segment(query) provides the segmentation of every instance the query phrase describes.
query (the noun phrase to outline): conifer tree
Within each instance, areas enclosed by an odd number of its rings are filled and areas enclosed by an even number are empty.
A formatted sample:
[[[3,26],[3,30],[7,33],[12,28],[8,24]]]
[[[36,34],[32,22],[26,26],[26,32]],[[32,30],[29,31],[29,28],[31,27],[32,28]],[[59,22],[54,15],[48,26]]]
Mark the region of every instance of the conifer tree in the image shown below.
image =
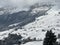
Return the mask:
[[[48,31],[47,30],[46,36],[44,40],[43,45],[53,45],[56,41],[57,37],[56,39],[56,34],[55,36],[53,32],[52,31],[52,30]]]

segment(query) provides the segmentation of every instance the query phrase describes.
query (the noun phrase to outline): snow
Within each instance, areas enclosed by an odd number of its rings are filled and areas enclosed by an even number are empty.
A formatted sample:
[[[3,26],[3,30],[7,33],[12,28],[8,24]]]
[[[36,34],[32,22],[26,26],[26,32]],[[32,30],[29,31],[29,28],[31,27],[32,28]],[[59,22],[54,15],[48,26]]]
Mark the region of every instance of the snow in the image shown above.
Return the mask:
[[[53,13],[50,14],[49,12],[48,15],[44,15],[37,18],[36,19],[35,21],[24,26],[23,29],[19,29],[17,31],[15,31],[15,29],[9,29],[9,31],[0,32],[1,34],[0,34],[0,37],[7,37],[9,33],[12,33],[15,34],[16,32],[18,35],[21,34],[24,38],[30,37],[33,38],[36,37],[37,39],[42,39],[43,40],[45,36],[47,30],[53,29],[53,32],[55,32],[56,35],[58,35],[60,33],[60,14],[57,13],[55,13],[56,11],[55,11],[54,14]],[[42,29],[46,30],[43,32]],[[54,30],[54,28],[56,29]],[[5,34],[4,36],[3,34]],[[1,36],[2,34],[3,36]],[[10,26],[12,26],[10,25]],[[14,24],[15,25],[15,24]],[[17,24],[16,25],[17,25]],[[6,35],[7,35],[7,36]]]
[[[59,19],[60,15],[60,14],[57,14],[56,10],[53,15],[53,13],[49,13],[49,15],[42,16],[37,18],[35,21],[35,22],[29,24],[23,27],[26,28],[28,29],[26,30],[33,29],[31,30],[37,29],[39,29],[37,30],[44,28],[42,29],[46,29],[44,30],[54,28],[58,29],[56,28],[60,29],[59,26],[60,28],[60,17]],[[56,13],[55,14],[55,12],[56,12]]]
[[[37,41],[33,42],[29,42],[23,45],[43,45],[43,44],[42,40],[40,43],[40,41]]]
[[[24,26],[23,29],[19,29],[16,31],[11,32],[14,33],[19,33],[23,35],[24,34],[25,36],[25,34],[31,37],[38,37],[43,38],[46,32],[42,32],[42,29],[47,30],[49,30],[53,28],[57,29],[53,32],[56,32],[57,35],[60,31],[60,14],[53,14],[55,15],[50,14],[48,15],[41,16],[37,18],[36,19],[35,21]],[[58,32],[57,30],[58,28]],[[9,30],[8,32],[10,32]],[[56,12],[56,11],[55,10],[55,12]],[[13,28],[13,30],[14,30],[14,29]],[[6,32],[6,31],[5,30],[5,32]],[[40,36],[40,34],[41,34],[41,35]]]
[[[14,29],[10,29],[8,32],[8,30],[6,31],[0,32],[0,40],[4,39],[4,38],[8,37],[8,34],[14,31]]]
[[[49,9],[49,7],[45,7],[47,6],[43,7],[34,8],[31,13],[34,14],[38,13],[39,12],[45,11]]]
[[[7,27],[10,27],[16,26],[21,23],[14,23],[16,24],[12,24]]]
[[[60,34],[60,14],[57,13],[60,11],[52,10],[52,9],[48,11],[48,13],[47,11],[48,15],[44,15],[37,18],[36,19],[35,21],[26,25],[22,27],[24,29],[21,29],[15,30],[15,28],[11,29],[9,29],[9,31],[0,32],[0,39],[2,39],[8,36],[9,33],[16,34],[20,35],[20,33],[23,37],[24,38],[28,38],[28,37],[32,38],[36,38],[37,40],[42,39],[40,40],[44,40],[45,36],[47,30],[51,30],[52,29],[56,36],[59,34]],[[40,45],[38,44],[42,45],[42,42],[29,42],[23,45]],[[17,25],[19,23],[11,25],[9,26]],[[46,31],[41,31],[44,30]],[[59,39],[58,38],[58,40],[59,40]]]

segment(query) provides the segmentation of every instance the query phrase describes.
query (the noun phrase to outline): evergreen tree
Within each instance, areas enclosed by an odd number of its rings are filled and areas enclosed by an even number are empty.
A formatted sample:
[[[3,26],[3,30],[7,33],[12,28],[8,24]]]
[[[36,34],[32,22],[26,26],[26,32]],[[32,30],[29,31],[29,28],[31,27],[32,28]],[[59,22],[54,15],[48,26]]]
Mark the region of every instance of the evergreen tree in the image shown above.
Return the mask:
[[[53,45],[56,41],[57,38],[56,37],[54,34],[53,32],[52,34],[52,30],[48,31],[47,30],[46,36],[44,40],[43,45]]]

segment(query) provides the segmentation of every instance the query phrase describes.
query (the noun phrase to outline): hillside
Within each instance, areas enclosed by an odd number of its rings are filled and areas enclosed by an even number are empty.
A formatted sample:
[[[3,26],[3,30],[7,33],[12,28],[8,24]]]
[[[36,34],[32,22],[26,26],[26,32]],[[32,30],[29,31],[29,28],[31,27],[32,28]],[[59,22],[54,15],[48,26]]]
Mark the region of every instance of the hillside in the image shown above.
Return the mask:
[[[22,29],[18,29],[17,27],[12,29],[9,29],[9,31],[3,31],[3,32],[0,32],[0,39],[4,39],[5,37],[8,37],[8,34],[11,33],[11,34],[18,34],[18,35],[22,35],[23,39],[27,39],[29,36],[31,39],[36,38],[37,40],[42,40],[43,42],[44,38],[45,38],[45,35],[47,30],[52,30],[58,38],[58,34],[60,34],[60,14],[59,14],[59,11],[50,10],[47,12],[48,14],[47,15],[44,15],[37,18],[36,19],[34,22],[32,22],[22,27]],[[35,42],[29,42],[25,44],[24,45],[35,45],[34,43],[35,43]],[[39,44],[41,41],[40,42],[36,42],[36,45]],[[59,40],[60,40],[60,39],[57,39],[58,42],[60,42]],[[50,12],[50,11],[52,11]],[[42,45],[42,43],[41,44]],[[23,45],[23,44],[22,45]]]

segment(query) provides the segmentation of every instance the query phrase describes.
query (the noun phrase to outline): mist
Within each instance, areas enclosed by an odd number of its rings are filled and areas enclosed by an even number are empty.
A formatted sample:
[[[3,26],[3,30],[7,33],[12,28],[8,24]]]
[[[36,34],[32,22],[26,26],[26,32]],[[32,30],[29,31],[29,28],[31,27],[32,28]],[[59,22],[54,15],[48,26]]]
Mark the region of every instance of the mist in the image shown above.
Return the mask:
[[[16,7],[20,9],[28,9],[30,6],[35,4],[36,3],[47,2],[51,2],[55,4],[56,4],[54,8],[59,9],[60,9],[60,5],[59,7],[60,3],[60,0],[0,0],[0,7],[8,8],[12,8]]]

